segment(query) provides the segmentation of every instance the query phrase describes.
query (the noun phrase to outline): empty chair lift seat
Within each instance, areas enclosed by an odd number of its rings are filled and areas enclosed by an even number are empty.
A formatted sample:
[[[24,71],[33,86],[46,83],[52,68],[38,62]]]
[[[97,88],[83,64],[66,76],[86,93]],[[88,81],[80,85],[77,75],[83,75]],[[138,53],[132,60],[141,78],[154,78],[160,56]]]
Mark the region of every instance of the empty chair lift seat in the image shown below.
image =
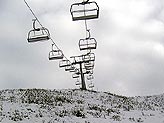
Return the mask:
[[[84,64],[85,69],[88,70],[92,70],[94,67],[94,61],[90,61],[90,62]]]
[[[79,78],[80,77],[79,74],[75,73],[73,75],[72,73],[72,78]]]
[[[49,52],[49,60],[56,60],[63,59],[64,56],[61,50],[53,50]]]
[[[95,78],[92,76],[94,75],[90,74],[87,76],[87,80],[91,80]]]
[[[91,89],[95,88],[94,87],[94,85],[95,84],[91,83],[87,86]]]
[[[75,71],[75,67],[72,65],[68,66],[66,66],[65,69],[65,71],[72,71],[70,72]]]
[[[87,64],[87,62],[95,61],[95,54],[94,53],[90,53],[83,56],[83,62],[84,60]]]
[[[81,85],[81,82],[77,81],[75,84],[78,86]]]
[[[75,3],[71,5],[70,11],[72,16],[72,20],[75,21],[80,20],[84,20],[95,19],[99,17],[99,7],[97,3],[93,1],[94,2],[88,2],[84,3],[86,2],[79,3]]]
[[[93,38],[87,38],[85,39],[80,39],[79,42],[79,49],[82,50],[89,50],[96,49],[97,45],[97,43],[95,39]]]
[[[29,31],[28,35],[28,39],[27,39],[29,43],[32,42],[45,41],[49,40],[50,38],[50,34],[48,30],[49,29],[43,28],[37,28],[39,29],[34,29]]]
[[[61,60],[59,63],[59,67],[64,67],[71,66],[71,62],[68,60]]]

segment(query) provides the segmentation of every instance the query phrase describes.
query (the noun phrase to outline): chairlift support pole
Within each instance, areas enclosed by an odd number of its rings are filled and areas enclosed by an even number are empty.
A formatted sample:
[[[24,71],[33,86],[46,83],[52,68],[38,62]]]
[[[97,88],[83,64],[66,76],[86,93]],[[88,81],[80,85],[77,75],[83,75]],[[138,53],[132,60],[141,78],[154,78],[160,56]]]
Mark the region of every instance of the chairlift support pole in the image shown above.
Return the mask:
[[[81,80],[81,85],[82,85],[81,89],[83,90],[87,90],[86,87],[85,81],[85,77],[82,69],[82,62],[79,62],[80,68]]]
[[[85,75],[84,75],[85,74],[83,70],[83,63],[85,63],[85,61],[83,60],[82,61],[76,61],[75,58],[80,56],[72,56],[71,58],[74,58],[74,62],[72,62],[72,65],[79,65],[80,69],[79,69],[79,73],[81,77],[81,90],[87,90],[87,88],[86,88],[86,83],[85,83]],[[81,56],[80,57],[81,57]]]

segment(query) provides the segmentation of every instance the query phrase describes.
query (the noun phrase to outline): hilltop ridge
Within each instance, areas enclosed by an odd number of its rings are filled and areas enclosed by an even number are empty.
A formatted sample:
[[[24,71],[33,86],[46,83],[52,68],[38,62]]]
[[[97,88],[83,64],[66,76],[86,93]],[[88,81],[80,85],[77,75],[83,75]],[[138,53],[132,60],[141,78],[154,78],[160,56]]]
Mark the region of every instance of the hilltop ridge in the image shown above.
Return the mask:
[[[101,123],[134,123],[138,122],[151,123],[164,123],[164,94],[151,96],[143,96],[131,97],[121,96],[106,92],[88,91],[83,91],[76,89],[55,90],[37,89],[15,89],[11,90],[9,89],[0,91],[0,122],[5,123],[13,123],[17,122],[22,123]]]

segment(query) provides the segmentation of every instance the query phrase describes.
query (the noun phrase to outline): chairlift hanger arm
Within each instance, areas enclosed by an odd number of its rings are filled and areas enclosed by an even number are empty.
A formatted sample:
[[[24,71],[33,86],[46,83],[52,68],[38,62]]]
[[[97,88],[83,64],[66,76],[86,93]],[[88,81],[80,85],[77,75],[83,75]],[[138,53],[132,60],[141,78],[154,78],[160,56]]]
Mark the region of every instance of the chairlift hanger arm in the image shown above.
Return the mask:
[[[36,20],[36,19],[33,19],[33,29],[37,31],[40,31],[40,29],[35,27],[36,22],[35,24]]]
[[[79,6],[80,5],[90,4],[94,3],[96,6],[97,8],[98,6],[98,5],[95,1],[89,2],[89,0],[83,2],[73,3],[71,6],[71,8],[75,5]],[[73,9],[69,9],[71,10]],[[73,11],[71,11],[71,12],[72,12]]]
[[[87,29],[88,35],[89,36],[85,39],[89,39],[91,36],[90,29]]]
[[[82,4],[85,4],[89,2],[89,0],[85,0],[87,1],[83,0]]]

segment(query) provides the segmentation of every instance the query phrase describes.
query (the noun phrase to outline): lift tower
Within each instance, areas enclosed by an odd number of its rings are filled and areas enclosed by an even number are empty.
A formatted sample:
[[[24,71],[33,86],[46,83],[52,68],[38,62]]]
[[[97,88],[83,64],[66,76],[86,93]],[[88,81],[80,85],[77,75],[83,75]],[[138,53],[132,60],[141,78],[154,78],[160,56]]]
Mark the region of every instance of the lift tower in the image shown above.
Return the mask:
[[[89,64],[91,62],[95,61],[95,57],[94,53],[86,53],[88,54],[77,56],[73,56],[69,58],[73,58],[72,66],[73,65],[79,65],[79,69],[77,69],[75,73],[78,77],[79,74],[81,77],[81,89],[83,90],[87,90],[85,82],[85,74],[92,74],[92,69],[87,69],[85,66],[85,64]]]

